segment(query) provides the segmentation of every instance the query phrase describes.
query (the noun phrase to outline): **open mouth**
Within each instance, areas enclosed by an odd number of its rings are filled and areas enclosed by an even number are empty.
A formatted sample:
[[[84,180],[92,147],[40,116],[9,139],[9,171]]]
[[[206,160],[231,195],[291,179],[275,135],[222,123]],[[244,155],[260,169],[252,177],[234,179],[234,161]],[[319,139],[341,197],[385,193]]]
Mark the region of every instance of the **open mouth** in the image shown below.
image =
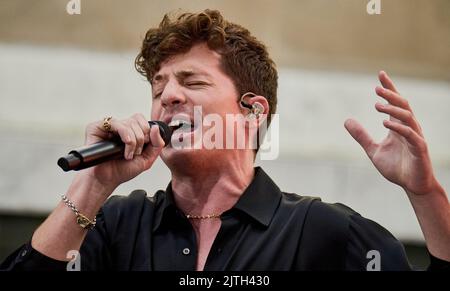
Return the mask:
[[[199,127],[194,125],[190,120],[186,119],[173,119],[168,125],[172,128],[173,132],[171,142],[171,146],[174,147],[182,146],[183,147],[190,147],[193,140],[194,133]]]
[[[194,130],[194,126],[190,121],[178,119],[179,120],[173,120],[167,125],[170,127],[171,127],[174,133],[181,133],[185,132],[186,133],[191,132]]]

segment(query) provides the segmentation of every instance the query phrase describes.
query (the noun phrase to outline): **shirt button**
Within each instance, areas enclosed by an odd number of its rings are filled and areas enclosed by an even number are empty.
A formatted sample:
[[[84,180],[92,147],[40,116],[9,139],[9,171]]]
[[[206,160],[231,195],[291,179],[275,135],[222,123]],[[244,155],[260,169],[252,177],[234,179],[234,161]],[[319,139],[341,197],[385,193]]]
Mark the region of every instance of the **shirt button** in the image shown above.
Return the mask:
[[[190,253],[190,249],[188,248],[184,248],[182,252],[184,255],[189,255]]]
[[[25,257],[27,254],[27,250],[23,250],[21,253],[21,257]]]

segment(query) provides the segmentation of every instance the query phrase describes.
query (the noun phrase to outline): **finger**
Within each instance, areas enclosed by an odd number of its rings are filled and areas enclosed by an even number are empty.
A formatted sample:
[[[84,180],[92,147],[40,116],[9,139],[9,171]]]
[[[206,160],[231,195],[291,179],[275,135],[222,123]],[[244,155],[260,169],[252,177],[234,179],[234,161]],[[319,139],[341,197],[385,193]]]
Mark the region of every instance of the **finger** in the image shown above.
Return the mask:
[[[142,153],[142,157],[143,157],[148,160],[154,160],[158,156],[160,151],[161,151],[165,144],[164,141],[160,135],[158,126],[152,126],[150,130],[150,136],[151,142],[150,140],[151,145],[147,146]]]
[[[398,93],[398,91],[395,86],[393,82],[390,78],[385,71],[380,71],[378,75],[380,81],[383,87],[392,91],[396,93]]]
[[[378,146],[370,136],[366,130],[360,124],[360,123],[353,119],[347,119],[344,124],[345,127],[350,134],[361,146],[365,151],[367,155],[371,158],[375,152]]]
[[[140,155],[141,154],[144,143],[145,137],[143,131],[140,126],[136,119],[131,119],[130,122],[131,129],[132,129],[136,138],[136,146],[134,150],[134,154],[136,155]]]
[[[125,159],[130,160],[133,158],[134,153],[136,145],[136,137],[134,132],[130,126],[121,121],[113,121],[115,122],[111,122],[111,131],[117,133],[122,141],[125,145],[124,156]]]
[[[388,114],[392,117],[404,123],[410,127],[415,131],[420,134],[421,131],[417,121],[416,120],[412,112],[392,105],[390,104],[386,104],[376,103],[375,107],[377,111],[382,112]],[[391,121],[393,121],[392,118]]]
[[[153,147],[164,147],[165,145],[165,143],[163,139],[160,134],[159,127],[160,126],[152,126],[151,129],[150,135],[151,143]]]
[[[398,123],[387,120],[383,120],[383,125],[387,128],[397,133],[406,139],[408,142],[410,144],[417,148],[419,151],[422,150],[425,145],[423,138],[416,132],[411,128],[403,124]]]
[[[134,116],[142,130],[144,135],[144,143],[148,143],[150,140],[150,126],[147,119],[141,114],[137,114]]]
[[[412,112],[412,111],[407,100],[401,96],[397,93],[389,89],[386,89],[379,86],[377,86],[375,90],[377,95],[381,97],[391,104]]]
[[[104,140],[110,139],[113,135],[113,133],[105,131],[103,127],[102,128],[103,121],[102,119],[102,121],[98,121],[90,123],[86,126],[85,133],[85,145],[87,145]]]

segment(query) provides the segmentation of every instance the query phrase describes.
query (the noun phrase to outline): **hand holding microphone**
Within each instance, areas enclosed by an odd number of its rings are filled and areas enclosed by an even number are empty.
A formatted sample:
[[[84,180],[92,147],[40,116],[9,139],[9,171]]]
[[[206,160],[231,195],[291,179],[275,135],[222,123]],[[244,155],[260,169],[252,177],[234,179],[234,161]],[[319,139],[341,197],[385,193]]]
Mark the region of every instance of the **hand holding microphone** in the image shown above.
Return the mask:
[[[119,159],[124,155],[126,146],[117,136],[115,139],[98,142],[94,144],[84,146],[70,151],[68,155],[59,159],[58,164],[64,171],[79,170],[87,168],[110,160]],[[164,141],[164,145],[169,145],[172,133],[172,129],[164,123],[160,121],[148,121],[149,125],[158,127],[160,135]],[[109,117],[105,119],[104,124],[108,131],[110,130]],[[133,155],[133,151],[131,149],[124,157],[128,159],[131,159]],[[140,154],[141,150],[139,148],[135,154]],[[148,146],[145,142],[143,146]]]
[[[124,120],[118,120],[110,117],[90,124],[86,127],[86,137],[85,146],[70,151],[68,155],[59,159],[58,164],[64,171],[77,170],[88,168],[89,176],[93,177],[103,183],[114,184],[119,184],[131,179],[151,167],[151,166],[158,156],[163,147],[169,143],[173,130],[164,123],[160,121],[147,121],[145,117],[141,114],[136,114],[129,118]]]

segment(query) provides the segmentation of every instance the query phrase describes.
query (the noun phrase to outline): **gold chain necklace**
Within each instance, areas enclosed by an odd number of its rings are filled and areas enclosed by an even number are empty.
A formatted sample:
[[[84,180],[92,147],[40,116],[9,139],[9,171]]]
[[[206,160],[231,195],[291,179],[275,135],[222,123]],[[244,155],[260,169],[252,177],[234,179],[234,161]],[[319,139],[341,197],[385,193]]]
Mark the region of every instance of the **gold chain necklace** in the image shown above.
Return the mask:
[[[189,219],[205,219],[220,218],[221,214],[217,214],[203,215],[198,215],[186,214],[186,217]]]

